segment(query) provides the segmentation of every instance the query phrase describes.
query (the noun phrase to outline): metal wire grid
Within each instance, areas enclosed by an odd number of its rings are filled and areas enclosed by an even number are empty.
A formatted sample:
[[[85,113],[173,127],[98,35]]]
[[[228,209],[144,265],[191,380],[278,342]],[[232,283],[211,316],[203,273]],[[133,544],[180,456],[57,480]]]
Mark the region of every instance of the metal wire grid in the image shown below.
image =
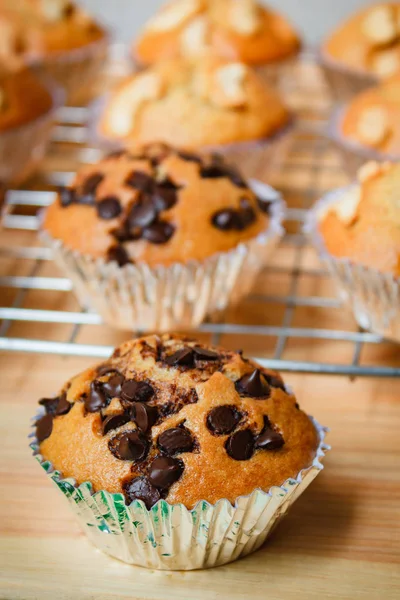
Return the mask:
[[[321,268],[303,267],[303,260],[308,243],[300,231],[307,207],[323,192],[323,181],[329,175],[330,180],[341,176],[340,162],[325,160],[331,151],[327,140],[319,135],[326,116],[327,104],[310,106],[310,93],[294,145],[281,173],[282,182],[291,181],[294,172],[305,173],[311,182],[303,189],[294,189],[292,184],[283,191],[298,196],[297,207],[288,210],[289,232],[281,244],[294,256],[290,266],[270,265],[261,276],[289,276],[288,293],[280,295],[253,294],[249,301],[256,302],[267,313],[273,305],[279,305],[284,309],[279,324],[229,322],[206,322],[197,330],[202,334],[209,334],[216,345],[223,336],[225,346],[238,336],[247,336],[247,339],[269,340],[270,357],[256,357],[264,365],[277,370],[359,376],[395,377],[400,375],[400,366],[360,365],[363,346],[386,344],[377,334],[352,329],[328,329],[321,327],[298,327],[294,324],[295,310],[304,306],[311,310],[328,309],[332,311],[343,311],[341,303],[334,296],[302,295],[299,290],[303,279],[307,277],[317,281],[327,276]],[[52,260],[52,252],[48,249],[33,245],[38,225],[37,212],[52,201],[53,192],[48,190],[50,186],[67,184],[73,172],[48,172],[44,173],[43,183],[46,190],[9,190],[5,197],[2,226],[5,233],[32,232],[29,242],[23,245],[15,245],[8,235],[6,245],[2,233],[0,243],[0,259],[9,259],[23,275],[15,274],[0,276],[0,290],[11,290],[11,301],[0,309],[0,350],[105,358],[112,352],[112,345],[81,343],[77,341],[84,329],[102,326],[101,317],[85,308],[78,310],[60,310],[29,307],[29,291],[70,295],[72,287],[69,280],[61,276],[51,277],[41,274]],[[54,148],[66,143],[74,143],[74,155],[83,163],[95,162],[99,155],[98,150],[85,146],[87,139],[87,109],[77,107],[63,109],[60,113],[60,123],[53,133]],[[337,363],[304,361],[285,357],[288,344],[293,341],[303,340],[305,347],[314,341],[347,343],[352,345],[352,359]],[[49,340],[37,338],[13,336],[13,325],[18,324],[46,324],[69,325],[68,334],[61,339]],[[36,214],[23,214],[31,210]],[[29,270],[24,269],[25,263],[29,265]]]

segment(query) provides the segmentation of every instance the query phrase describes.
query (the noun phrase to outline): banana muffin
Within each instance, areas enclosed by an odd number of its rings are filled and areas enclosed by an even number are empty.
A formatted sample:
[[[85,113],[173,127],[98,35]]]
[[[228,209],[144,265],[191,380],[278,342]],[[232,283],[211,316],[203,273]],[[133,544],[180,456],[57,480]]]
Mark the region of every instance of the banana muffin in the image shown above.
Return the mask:
[[[192,58],[197,59],[207,53],[252,65],[263,65],[278,62],[297,54],[300,47],[300,40],[295,31],[285,18],[269,8],[253,0],[174,0],[160,9],[149,21],[133,47],[133,55],[141,65],[150,65],[165,59],[178,58]]]
[[[124,343],[109,360],[94,368],[90,368],[67,383],[58,397],[39,401],[47,413],[36,422],[36,432],[42,458],[51,462],[64,478],[73,478],[78,485],[87,481],[91,483],[94,491],[104,490],[124,494],[127,505],[138,498],[150,509],[161,497],[172,504],[181,503],[192,509],[200,499],[213,504],[224,497],[234,504],[236,497],[251,494],[256,487],[267,491],[273,486],[279,486],[312,464],[319,443],[318,434],[312,421],[299,407],[293,394],[288,392],[279,374],[265,369],[238,353],[203,345],[191,339],[168,335],[160,337],[154,335]]]
[[[102,115],[99,128],[101,134],[108,138],[122,141],[128,145],[140,143],[162,142],[186,149],[197,149],[209,146],[221,147],[238,142],[263,140],[284,129],[290,120],[290,115],[279,95],[262,81],[255,71],[241,62],[234,62],[223,59],[206,57],[194,63],[175,59],[158,64],[125,80],[111,96]]]
[[[193,326],[201,321],[207,312],[224,309],[227,303],[245,294],[281,235],[282,204],[273,189],[262,185],[256,195],[237,170],[218,155],[200,155],[179,151],[163,145],[155,144],[131,151],[116,152],[94,165],[86,166],[77,174],[70,187],[61,190],[55,201],[46,212],[43,223],[44,240],[50,244],[60,264],[75,283],[77,292],[83,302],[86,296],[108,322],[122,328],[159,329]]]

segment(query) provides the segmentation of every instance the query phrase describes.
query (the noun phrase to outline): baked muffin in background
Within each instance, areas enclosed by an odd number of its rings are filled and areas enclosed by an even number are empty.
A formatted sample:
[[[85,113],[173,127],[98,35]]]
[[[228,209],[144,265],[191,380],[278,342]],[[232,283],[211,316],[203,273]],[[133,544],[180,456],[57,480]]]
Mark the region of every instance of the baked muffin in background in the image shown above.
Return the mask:
[[[40,460],[57,471],[60,478],[74,480],[76,488],[90,482],[93,492],[100,493],[105,524],[109,534],[115,533],[112,512],[106,504],[119,504],[119,539],[105,541],[98,532],[99,521],[92,536],[100,548],[125,560],[149,566],[156,553],[164,568],[197,568],[229,561],[258,547],[280,515],[287,509],[290,496],[297,496],[309,475],[313,478],[317,473],[316,461],[323,436],[320,428],[299,407],[293,394],[287,390],[281,377],[235,352],[204,345],[193,339],[174,335],[151,336],[126,342],[118,348],[109,360],[71,379],[64,387],[58,397],[39,401],[46,413],[36,421],[36,435]],[[125,532],[131,530],[125,519],[134,519],[136,529],[153,527],[153,542],[147,552],[142,540],[127,539]],[[93,507],[97,500],[97,494],[90,497],[85,515],[87,531],[99,513]],[[229,535],[229,515],[236,501],[240,507],[235,524],[237,539]],[[204,523],[204,530],[188,527],[188,517],[196,522],[196,516],[185,511],[202,505],[198,518]],[[204,552],[204,535],[209,548],[221,544],[220,552]],[[157,510],[148,512],[161,499],[167,500]],[[246,522],[260,523],[246,531]],[[224,509],[215,506],[218,501],[227,502]],[[275,509],[265,510],[271,501],[276,504]],[[206,527],[213,513],[214,527]],[[120,494],[125,499],[126,509],[120,505]],[[253,542],[243,544],[243,534]]]
[[[81,170],[68,189],[63,189],[47,211],[43,223],[44,238],[54,249],[60,263],[76,285],[76,290],[82,301],[87,297],[106,321],[124,329],[169,329],[173,326],[192,327],[203,320],[206,313],[225,308],[229,301],[246,293],[253,280],[281,235],[282,205],[273,189],[261,186],[261,192],[269,196],[256,196],[237,170],[216,155],[200,156],[157,144],[144,147],[133,152],[121,151]]]
[[[355,93],[359,92],[380,80],[391,76],[400,71],[400,4],[396,2],[381,2],[364,8],[352,16],[334,31],[323,44],[321,50],[321,60],[334,93],[339,100],[347,100]]]
[[[400,185],[400,163],[386,163],[369,162],[360,169],[357,183],[330,193],[318,203],[310,214],[307,230],[322,259],[326,262],[341,291],[342,295],[350,304],[359,325],[391,339],[400,340],[400,208],[398,200]]]
[[[343,164],[351,176],[355,176],[362,164],[368,160],[375,160],[382,161],[400,159],[400,72],[377,85],[357,95],[331,118],[330,134],[343,156]]]
[[[284,66],[288,59],[296,56],[300,48],[300,40],[295,30],[284,17],[259,2],[252,0],[173,0],[164,5],[146,24],[142,32],[132,48],[132,54],[139,65],[149,66],[162,60],[181,58],[197,60],[207,54],[216,57],[221,57],[259,67],[264,67],[263,71],[272,84],[276,82],[280,67]]]
[[[68,102],[80,102],[89,99],[106,57],[107,45],[107,32],[75,3],[64,0],[18,0],[14,3],[9,0],[0,0],[0,56],[7,61],[10,54],[17,54],[20,60],[34,67],[39,74],[50,77],[65,88]]]

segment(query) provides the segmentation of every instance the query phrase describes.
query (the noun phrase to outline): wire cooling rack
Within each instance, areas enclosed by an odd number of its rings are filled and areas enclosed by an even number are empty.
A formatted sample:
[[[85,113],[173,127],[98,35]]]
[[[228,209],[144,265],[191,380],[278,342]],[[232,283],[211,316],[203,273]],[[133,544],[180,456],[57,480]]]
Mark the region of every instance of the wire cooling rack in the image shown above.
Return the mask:
[[[300,231],[308,207],[327,190],[346,182],[339,158],[327,140],[321,135],[331,106],[329,97],[316,67],[306,57],[288,83],[288,98],[299,115],[297,132],[291,151],[271,183],[280,189],[288,203],[287,232],[271,263],[260,276],[252,294],[238,307],[228,310],[223,321],[204,323],[197,331],[199,337],[234,348],[241,348],[266,366],[280,370],[358,376],[396,377],[400,375],[400,347],[383,340],[380,336],[357,329],[351,314],[337,298],[331,281]],[[129,334],[115,331],[102,323],[98,315],[78,305],[72,292],[71,282],[60,274],[53,262],[51,251],[40,246],[37,240],[38,212],[52,201],[55,186],[67,184],[79,164],[95,162],[100,156],[99,151],[88,144],[88,108],[72,107],[60,110],[58,126],[54,130],[52,146],[40,176],[30,182],[26,189],[12,190],[6,192],[0,234],[0,350],[58,354],[103,358],[109,355],[114,345],[119,343]]]

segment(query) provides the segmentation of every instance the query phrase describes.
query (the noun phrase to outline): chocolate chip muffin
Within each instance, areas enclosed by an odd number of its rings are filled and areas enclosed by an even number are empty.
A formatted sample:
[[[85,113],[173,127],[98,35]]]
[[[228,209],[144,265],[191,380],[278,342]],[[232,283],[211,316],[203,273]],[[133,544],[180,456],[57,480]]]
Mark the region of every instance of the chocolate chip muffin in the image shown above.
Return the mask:
[[[360,326],[395,340],[400,340],[400,312],[399,308],[400,288],[400,212],[397,199],[400,179],[400,164],[369,162],[358,173],[358,183],[331,193],[317,203],[309,218],[308,230],[321,258],[325,261],[338,284],[342,296],[350,303],[356,319]]]
[[[256,196],[238,171],[217,155],[203,156],[179,151],[163,145],[150,145],[134,152],[122,151],[107,157],[95,165],[84,167],[77,175],[69,188],[62,189],[44,217],[43,229],[67,272],[92,300],[104,318],[125,328],[135,323],[142,328],[146,322],[159,328],[164,318],[170,322],[169,312],[178,310],[190,323],[204,317],[206,305],[224,307],[230,299],[239,277],[241,290],[245,289],[264,261],[266,246],[276,242],[281,232],[275,193],[268,187],[267,196]],[[116,306],[115,295],[118,285],[122,291]],[[105,295],[107,280],[110,285],[110,296]],[[223,270],[226,279],[223,285],[219,279]],[[112,309],[104,304],[108,300],[113,303]],[[176,325],[182,324],[177,314]],[[71,271],[72,259],[76,262]],[[119,321],[122,312],[125,320]]]
[[[319,442],[314,424],[298,405],[278,374],[265,369],[238,353],[205,346],[191,339],[170,335],[159,336],[155,335],[127,342],[115,351],[110,360],[71,379],[56,398],[40,400],[47,413],[35,423],[41,455],[67,478],[71,477],[79,484],[90,480],[94,491],[105,490],[114,493],[123,493],[127,504],[141,499],[149,509],[161,498],[193,508],[199,500],[215,503],[223,497],[234,503],[237,497],[250,494],[257,488],[267,491],[311,465]]]
[[[263,65],[278,62],[297,53],[300,46],[299,37],[286,19],[268,7],[252,0],[173,0],[156,13],[145,26],[141,34],[133,47],[133,55],[140,64],[149,65],[166,59],[188,57],[197,59],[206,53],[240,61],[250,65]]]

